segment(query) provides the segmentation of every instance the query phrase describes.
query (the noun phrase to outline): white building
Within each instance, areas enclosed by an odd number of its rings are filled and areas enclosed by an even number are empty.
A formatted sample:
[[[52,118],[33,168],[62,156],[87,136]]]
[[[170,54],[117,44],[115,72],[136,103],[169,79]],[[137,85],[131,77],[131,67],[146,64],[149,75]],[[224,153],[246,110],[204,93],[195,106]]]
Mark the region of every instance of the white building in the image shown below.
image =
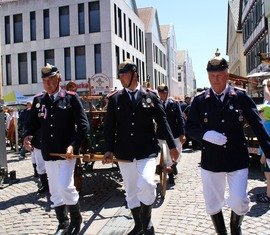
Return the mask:
[[[157,10],[152,7],[148,7],[146,8],[142,8],[138,9],[139,17],[143,21],[145,25],[146,61],[146,66],[147,78],[148,78],[152,88],[156,89],[158,85],[162,83],[169,84],[167,76],[166,49],[162,43],[161,33],[160,32],[160,27],[157,12]]]
[[[227,54],[229,57],[229,70],[232,74],[245,77],[246,75],[246,60],[244,54],[243,40],[242,29],[241,19],[242,15],[242,5],[241,0],[229,0],[228,4],[228,8],[227,31]]]
[[[194,96],[196,93],[196,81],[192,63],[192,59],[189,56],[187,51],[183,50],[178,50],[177,53],[178,73],[178,80],[180,83],[180,96],[181,100],[183,100],[185,96]]]
[[[25,95],[31,95],[40,92],[43,88],[40,76],[40,68],[48,62],[58,67],[62,76],[62,84],[65,85],[68,81],[73,80],[77,83],[79,92],[88,91],[89,87],[88,79],[98,74],[102,74],[108,78],[110,88],[122,88],[117,78],[117,65],[127,58],[131,58],[139,67],[141,82],[146,79],[145,62],[145,31],[144,24],[137,15],[137,9],[135,0],[107,0],[93,1],[79,0],[75,1],[71,0],[19,0],[1,4],[0,13],[1,46],[3,87],[4,94],[14,89]],[[165,77],[166,72],[164,68]]]
[[[180,89],[181,85],[178,80],[177,67],[177,62],[176,58],[177,50],[176,37],[173,25],[171,24],[169,25],[161,25],[160,28],[163,45],[165,46],[167,54],[167,62],[166,60],[167,66],[167,75],[169,83],[170,93],[171,97],[179,98],[180,94]]]

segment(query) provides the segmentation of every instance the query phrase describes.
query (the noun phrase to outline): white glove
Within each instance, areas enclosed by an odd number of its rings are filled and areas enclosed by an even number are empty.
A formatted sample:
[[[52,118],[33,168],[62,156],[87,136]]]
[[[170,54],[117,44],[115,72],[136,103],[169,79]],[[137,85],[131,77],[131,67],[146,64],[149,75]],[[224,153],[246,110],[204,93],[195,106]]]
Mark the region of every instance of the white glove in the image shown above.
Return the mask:
[[[270,159],[268,158],[266,158],[266,162],[269,168],[270,168]]]
[[[211,130],[209,131],[208,131],[204,134],[203,139],[204,140],[214,144],[222,146],[223,145],[227,142],[227,137],[224,135],[216,131],[212,130]]]
[[[263,86],[266,86],[269,80],[270,79],[264,79],[262,83]]]

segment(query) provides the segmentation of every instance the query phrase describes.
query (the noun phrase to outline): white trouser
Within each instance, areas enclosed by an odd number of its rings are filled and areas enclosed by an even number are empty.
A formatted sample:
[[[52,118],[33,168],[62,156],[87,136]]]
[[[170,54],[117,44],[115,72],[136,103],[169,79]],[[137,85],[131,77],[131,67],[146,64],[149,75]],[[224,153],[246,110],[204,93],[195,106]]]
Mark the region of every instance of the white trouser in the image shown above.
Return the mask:
[[[201,174],[203,189],[203,193],[205,201],[206,207],[206,212],[210,215],[218,214],[217,213],[222,210],[223,204],[224,206],[226,200],[227,204],[235,213],[239,215],[243,215],[247,213],[249,209],[249,199],[247,195],[248,168],[243,169],[231,172],[213,172],[201,169]],[[224,197],[226,184],[226,178],[228,183],[229,195],[227,201]]]
[[[162,147],[164,158],[164,160],[166,164],[166,166],[171,166],[173,164],[170,154],[169,149],[165,140],[158,139],[159,145],[161,149]],[[182,151],[182,145],[179,139],[180,138],[176,138],[175,137],[174,142],[180,154],[179,159],[178,157],[178,161],[180,160]],[[160,152],[159,155],[158,160],[160,157]]]
[[[123,162],[119,162],[119,166],[123,179],[124,186],[126,193],[126,199],[128,208],[132,209],[141,206],[141,202],[146,205],[152,205],[156,198],[156,184],[154,180],[155,175],[156,163],[156,158],[145,158],[147,159],[135,160],[129,163]]]
[[[33,151],[30,152],[31,160],[32,164],[36,164],[36,161]]]
[[[53,203],[52,208],[63,205],[74,205],[78,202],[79,196],[79,195],[74,185],[74,171],[76,159],[72,159],[70,160],[63,160],[49,161],[45,161],[45,163],[49,184],[49,188],[51,196],[50,198]]]
[[[36,169],[38,173],[38,174],[42,175],[40,174],[45,174],[46,172],[45,166],[45,162],[42,156],[41,150],[36,148],[35,147],[31,153],[32,163],[35,163],[36,165]]]

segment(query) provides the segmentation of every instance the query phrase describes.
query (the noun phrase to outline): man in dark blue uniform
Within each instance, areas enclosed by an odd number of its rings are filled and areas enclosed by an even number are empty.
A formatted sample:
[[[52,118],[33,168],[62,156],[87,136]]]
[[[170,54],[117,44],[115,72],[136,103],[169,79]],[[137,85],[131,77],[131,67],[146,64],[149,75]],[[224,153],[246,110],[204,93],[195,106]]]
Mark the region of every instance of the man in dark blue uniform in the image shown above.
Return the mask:
[[[45,161],[46,172],[48,176],[52,205],[56,212],[56,216],[59,222],[56,234],[79,234],[82,219],[79,206],[79,195],[75,188],[73,175],[76,159],[72,158],[72,154],[78,154],[81,143],[88,131],[89,125],[86,115],[78,95],[74,92],[62,90],[59,85],[61,80],[61,76],[57,68],[48,64],[41,69],[41,73],[45,92],[37,95],[34,99],[29,118],[25,126],[24,141],[24,146],[31,151],[33,147],[31,142],[34,134],[41,128],[41,139],[42,143],[41,148],[42,155]],[[50,156],[50,153],[66,153],[68,159],[64,159],[60,157]],[[69,222],[67,211],[67,205],[69,208],[71,221]]]
[[[157,89],[158,91],[159,96],[161,100],[167,117],[167,120],[169,124],[173,134],[175,144],[180,154],[181,154],[182,150],[182,146],[186,139],[185,137],[184,124],[185,126],[184,119],[179,103],[175,100],[168,96],[169,92],[168,86],[164,84],[160,84]],[[174,184],[174,177],[178,172],[176,167],[177,163],[172,161],[167,147],[165,139],[164,139],[162,130],[157,125],[157,132],[156,130],[158,140],[160,145],[163,149],[164,156],[165,162],[167,166],[172,168],[172,172],[169,173],[169,182],[170,184]]]
[[[115,92],[110,95],[108,104],[104,130],[105,134],[105,148],[106,152],[103,159],[103,163],[110,163],[114,155],[118,159],[125,160],[128,162],[119,162],[119,167],[123,178],[126,195],[127,205],[131,210],[135,223],[133,230],[129,232],[130,235],[139,234],[154,234],[154,228],[151,222],[151,215],[152,205],[156,198],[156,185],[154,180],[156,165],[156,160],[159,150],[158,142],[155,130],[154,120],[160,128],[167,143],[170,150],[170,155],[173,161],[177,160],[179,153],[175,146],[174,139],[167,121],[165,113],[159,98],[156,93],[141,86],[138,82],[138,74],[137,67],[131,60],[127,60],[119,65],[119,78],[124,89]]]
[[[255,104],[245,91],[235,87],[230,86],[227,81],[229,77],[227,61],[221,57],[219,51],[217,50],[215,57],[208,62],[207,69],[211,88],[194,98],[187,120],[186,127],[186,133],[193,138],[201,142],[202,146],[201,167],[201,174],[203,186],[203,191],[206,207],[206,212],[210,214],[217,233],[220,234],[227,234],[222,212],[222,207],[225,201],[224,195],[226,180],[227,179],[229,190],[229,195],[226,201],[228,205],[232,210],[230,224],[231,234],[241,234],[241,224],[244,216],[249,209],[249,199],[247,196],[247,187],[249,160],[249,156],[247,148],[247,144],[243,128],[245,120],[249,123],[257,137],[262,148],[267,158],[270,158],[270,140],[268,135],[264,128]]]

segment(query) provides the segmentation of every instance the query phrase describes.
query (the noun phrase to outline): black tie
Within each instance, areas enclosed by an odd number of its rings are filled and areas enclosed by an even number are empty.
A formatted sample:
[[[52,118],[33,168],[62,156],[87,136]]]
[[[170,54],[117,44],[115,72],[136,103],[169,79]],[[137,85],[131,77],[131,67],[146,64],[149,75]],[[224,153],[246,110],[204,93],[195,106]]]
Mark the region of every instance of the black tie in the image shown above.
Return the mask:
[[[54,101],[54,95],[51,95],[50,98],[53,103]]]
[[[221,97],[223,96],[223,93],[222,93],[218,95],[216,95],[218,100],[222,103]]]
[[[135,95],[137,91],[136,89],[135,91],[131,92],[129,91],[130,96],[131,94],[131,100],[134,106],[136,103]]]
[[[166,101],[163,101],[163,107],[165,111],[166,108]]]

